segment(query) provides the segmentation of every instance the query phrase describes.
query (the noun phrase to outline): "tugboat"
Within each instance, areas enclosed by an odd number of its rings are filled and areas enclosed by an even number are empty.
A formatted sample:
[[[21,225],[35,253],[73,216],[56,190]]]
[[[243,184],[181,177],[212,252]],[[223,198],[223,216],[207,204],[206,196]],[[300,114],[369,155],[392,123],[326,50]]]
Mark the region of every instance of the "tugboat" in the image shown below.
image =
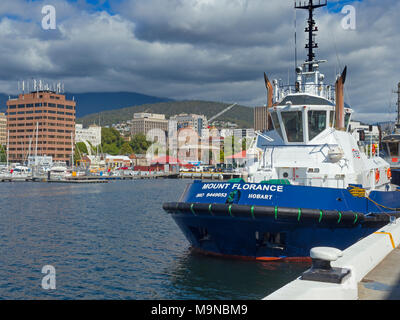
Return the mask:
[[[391,168],[392,179],[392,183],[400,186],[400,82],[398,85],[398,104],[397,102],[398,107],[398,111],[397,122],[395,125],[395,129],[393,133],[389,135],[384,137],[381,142],[382,148],[383,158],[390,164]]]
[[[212,183],[197,181],[190,184],[178,202],[164,204],[163,209],[171,215],[195,250],[207,254],[252,259],[263,261],[309,259],[310,248],[322,246],[334,247],[343,250],[387,224],[400,215],[400,189],[391,184],[390,165],[376,154],[368,155],[360,151],[356,141],[348,130],[352,112],[344,103],[343,90],[346,78],[347,68],[338,76],[334,87],[323,84],[324,76],[319,70],[319,65],[325,61],[315,59],[314,49],[317,45],[314,40],[317,29],[313,16],[314,10],[327,5],[327,1],[315,3],[309,0],[307,4],[295,4],[295,8],[308,10],[308,59],[296,69],[297,76],[295,86],[281,86],[276,80],[271,83],[264,73],[268,93],[268,110],[274,130],[257,134],[257,148],[260,154],[259,159],[248,167],[248,180]]]

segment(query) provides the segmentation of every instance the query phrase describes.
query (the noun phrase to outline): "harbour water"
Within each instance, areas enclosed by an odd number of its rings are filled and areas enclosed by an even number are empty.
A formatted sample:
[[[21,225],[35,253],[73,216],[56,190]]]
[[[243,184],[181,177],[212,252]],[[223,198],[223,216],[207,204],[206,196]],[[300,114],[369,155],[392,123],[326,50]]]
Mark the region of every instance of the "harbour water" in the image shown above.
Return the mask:
[[[216,258],[191,253],[187,241],[172,219],[162,209],[162,202],[177,200],[189,181],[183,180],[139,180],[113,182],[108,184],[88,185],[33,183],[0,183],[0,299],[98,299],[171,300],[202,299],[245,300],[261,299],[297,277],[310,266],[299,263],[265,263]],[[42,288],[42,268],[45,264],[53,266],[56,271],[56,290],[46,290]]]

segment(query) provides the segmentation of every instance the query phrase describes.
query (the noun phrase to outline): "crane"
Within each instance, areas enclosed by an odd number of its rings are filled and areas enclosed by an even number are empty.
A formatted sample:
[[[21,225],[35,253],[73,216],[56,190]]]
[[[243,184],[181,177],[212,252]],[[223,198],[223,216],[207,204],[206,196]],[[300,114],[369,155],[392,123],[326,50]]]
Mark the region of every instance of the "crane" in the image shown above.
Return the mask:
[[[231,105],[219,113],[208,120],[209,124],[210,123],[222,115],[230,110],[235,106],[238,104],[236,103],[235,103]]]

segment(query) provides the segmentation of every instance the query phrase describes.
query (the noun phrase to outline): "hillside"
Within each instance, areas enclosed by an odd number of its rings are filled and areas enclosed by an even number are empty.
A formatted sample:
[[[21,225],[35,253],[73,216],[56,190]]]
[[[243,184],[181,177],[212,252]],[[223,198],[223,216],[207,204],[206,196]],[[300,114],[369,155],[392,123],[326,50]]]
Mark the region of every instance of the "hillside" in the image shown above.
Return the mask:
[[[77,104],[76,113],[77,111],[77,118],[83,117],[94,113],[123,108],[129,106],[135,106],[155,103],[173,101],[167,98],[162,98],[131,92],[98,92],[96,93],[66,93],[67,99],[72,99],[73,96]]]
[[[175,101],[173,102],[167,102],[152,104],[147,104],[139,106],[135,106],[116,110],[111,110],[93,114],[77,119],[77,123],[81,123],[85,126],[95,123],[99,123],[103,126],[119,123],[133,119],[133,113],[144,112],[164,114],[169,118],[171,116],[182,113],[190,113],[204,115],[210,118],[223,110],[229,106],[229,104],[215,102],[201,101]],[[217,119],[219,120],[232,122],[238,124],[240,128],[253,128],[253,109],[245,106],[235,106],[234,108]]]

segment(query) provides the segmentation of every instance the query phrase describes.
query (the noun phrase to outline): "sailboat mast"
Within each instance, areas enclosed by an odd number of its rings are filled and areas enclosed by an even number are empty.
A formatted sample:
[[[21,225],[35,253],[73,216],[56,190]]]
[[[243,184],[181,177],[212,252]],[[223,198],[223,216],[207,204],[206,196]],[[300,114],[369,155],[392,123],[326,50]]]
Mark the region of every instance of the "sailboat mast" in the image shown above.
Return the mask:
[[[400,81],[398,84],[398,90],[397,92],[398,96],[398,100],[397,104],[398,108],[397,123],[397,127],[400,128]]]
[[[74,148],[73,135],[71,131],[71,148],[72,152],[71,155],[72,169],[74,166]]]
[[[7,170],[9,166],[9,131],[8,129],[7,144]]]
[[[38,144],[38,123],[37,121],[36,128],[36,138],[35,153],[35,165],[37,162],[37,156],[38,156],[37,152],[38,148],[37,150]]]

